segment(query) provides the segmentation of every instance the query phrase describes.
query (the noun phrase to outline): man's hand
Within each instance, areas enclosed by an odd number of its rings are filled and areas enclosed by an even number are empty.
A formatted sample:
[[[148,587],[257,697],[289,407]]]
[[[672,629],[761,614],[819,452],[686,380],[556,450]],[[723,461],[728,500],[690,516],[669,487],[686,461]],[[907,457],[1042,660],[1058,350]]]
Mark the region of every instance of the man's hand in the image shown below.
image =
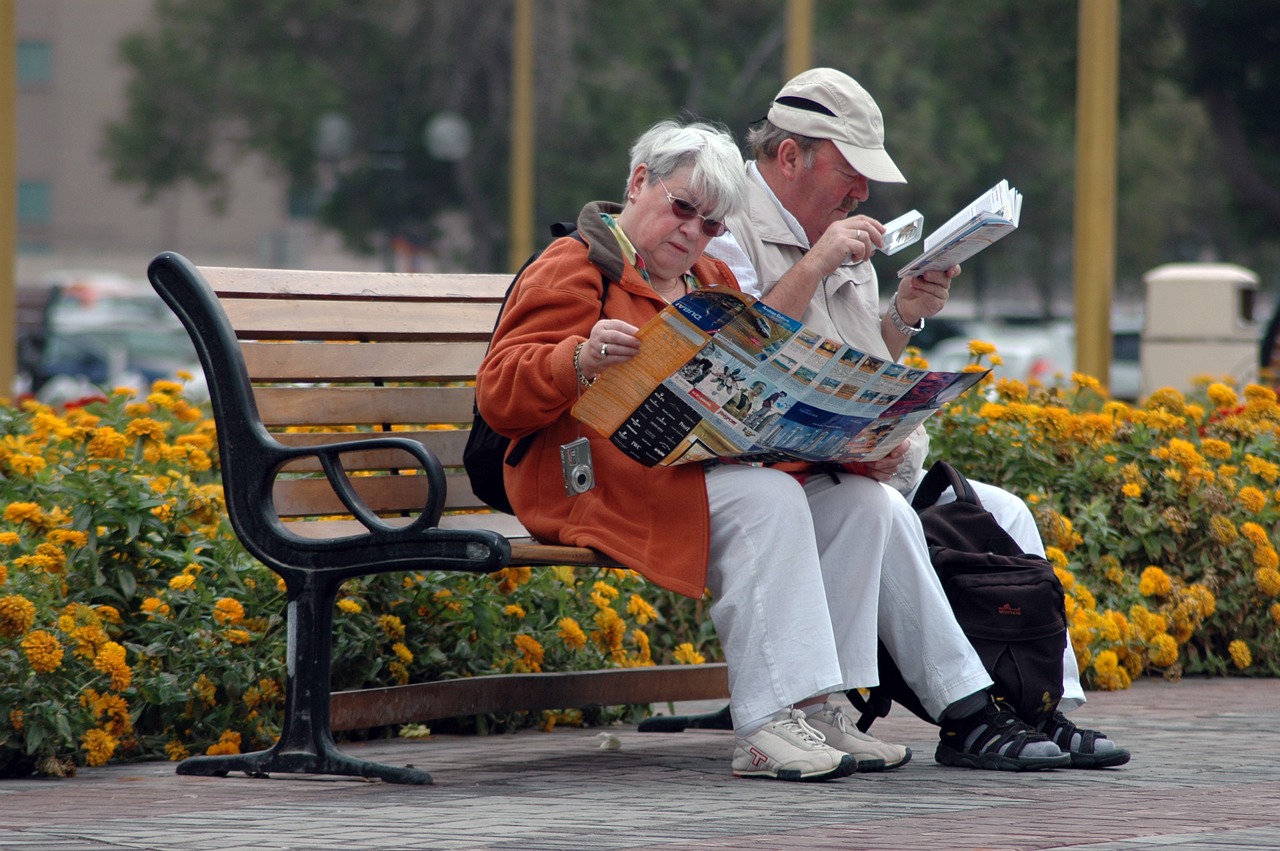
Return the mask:
[[[877,247],[883,247],[884,226],[878,221],[865,215],[858,215],[832,223],[806,255],[816,263],[821,277],[827,275],[851,258],[855,262],[867,259]]]
[[[852,474],[865,476],[883,483],[889,481],[903,461],[909,446],[909,441],[903,441],[900,445],[879,460],[865,462],[849,462],[841,466],[844,471]]]
[[[948,300],[951,280],[959,274],[961,270],[958,264],[944,271],[929,271],[920,276],[905,279],[900,283],[897,293],[897,308],[903,319],[908,325],[918,325],[920,321],[934,316],[944,308]]]

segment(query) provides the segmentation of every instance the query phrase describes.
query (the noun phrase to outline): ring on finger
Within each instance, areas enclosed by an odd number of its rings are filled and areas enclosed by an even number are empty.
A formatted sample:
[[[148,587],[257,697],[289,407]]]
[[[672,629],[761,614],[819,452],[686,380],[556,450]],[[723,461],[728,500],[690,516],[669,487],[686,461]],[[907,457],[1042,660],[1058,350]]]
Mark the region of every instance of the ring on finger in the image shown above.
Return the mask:
[[[608,344],[602,342],[600,352],[602,358],[608,358]]]

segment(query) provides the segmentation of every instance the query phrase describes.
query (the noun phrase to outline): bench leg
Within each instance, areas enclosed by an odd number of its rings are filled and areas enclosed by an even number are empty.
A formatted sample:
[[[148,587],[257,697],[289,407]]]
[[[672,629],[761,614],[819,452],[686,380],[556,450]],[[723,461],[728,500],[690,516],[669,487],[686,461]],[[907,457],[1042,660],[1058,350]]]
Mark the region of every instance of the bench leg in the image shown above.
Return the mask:
[[[729,730],[733,729],[729,705],[726,704],[722,709],[715,712],[697,715],[677,716],[652,716],[641,721],[638,726],[638,732],[659,732],[672,733],[681,732],[687,729],[702,729]]]
[[[341,578],[328,578],[315,572],[300,571],[283,574],[287,588],[288,669],[284,717],[280,737],[272,748],[247,754],[193,756],[177,764],[179,775],[222,776],[237,770],[255,777],[267,777],[273,772],[366,777],[401,784],[431,784],[431,774],[414,768],[389,766],[349,756],[336,748],[330,729],[330,687],[333,608]]]

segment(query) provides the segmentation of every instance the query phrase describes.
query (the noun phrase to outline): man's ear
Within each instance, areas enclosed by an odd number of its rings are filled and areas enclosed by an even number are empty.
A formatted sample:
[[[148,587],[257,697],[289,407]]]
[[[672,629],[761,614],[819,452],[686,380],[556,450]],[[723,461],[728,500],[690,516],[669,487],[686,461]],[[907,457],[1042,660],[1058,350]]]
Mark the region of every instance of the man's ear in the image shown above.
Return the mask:
[[[788,138],[782,141],[778,147],[776,159],[780,171],[787,180],[792,180],[803,165],[803,153],[798,143],[794,139]]]

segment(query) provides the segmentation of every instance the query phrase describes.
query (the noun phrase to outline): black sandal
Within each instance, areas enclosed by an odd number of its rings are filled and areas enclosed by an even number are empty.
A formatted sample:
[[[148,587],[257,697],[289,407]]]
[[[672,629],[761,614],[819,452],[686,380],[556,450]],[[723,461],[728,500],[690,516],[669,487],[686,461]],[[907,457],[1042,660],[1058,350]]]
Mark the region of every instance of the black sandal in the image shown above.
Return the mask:
[[[1070,753],[1070,767],[1089,769],[1119,766],[1129,762],[1131,754],[1118,746],[1097,753],[1096,747],[1098,740],[1109,740],[1107,736],[1097,731],[1081,728],[1066,718],[1062,711],[1057,711],[1041,725],[1041,731],[1064,751]],[[1072,748],[1077,733],[1080,737],[1078,748]]]
[[[982,711],[956,720],[943,719],[941,723],[940,742],[935,753],[935,760],[942,765],[992,770],[1029,771],[1071,766],[1071,755],[1060,750],[1057,755],[1045,756],[1023,755],[1029,744],[1050,741],[1049,737],[1020,721],[1012,711],[992,699]]]

